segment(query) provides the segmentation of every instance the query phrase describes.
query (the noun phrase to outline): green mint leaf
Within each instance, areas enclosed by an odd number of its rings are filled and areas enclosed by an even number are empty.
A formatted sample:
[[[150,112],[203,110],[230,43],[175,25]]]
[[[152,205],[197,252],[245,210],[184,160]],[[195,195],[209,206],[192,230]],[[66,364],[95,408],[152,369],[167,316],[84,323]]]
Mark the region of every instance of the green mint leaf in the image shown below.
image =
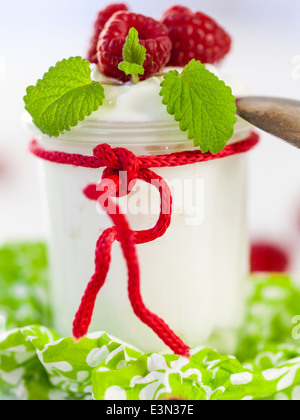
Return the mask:
[[[193,59],[184,69],[181,74],[175,70],[170,71],[165,77],[161,84],[161,88],[160,94],[163,98],[163,102],[167,107],[168,113],[174,116],[175,120],[180,122],[180,129],[183,131],[188,131],[188,138],[194,140],[195,146],[200,146],[202,152],[205,153],[209,151],[214,154],[220,152],[234,133],[234,125],[236,121],[236,113],[235,98],[232,94],[231,88],[227,86],[212,73],[206,69],[202,63]]]
[[[32,117],[35,125],[46,135],[57,137],[66,130],[70,132],[70,127],[76,126],[81,121],[98,109],[103,103],[105,96],[103,86],[98,82],[92,81],[91,74],[90,63],[86,60],[80,57],[72,57],[58,62],[55,67],[51,67],[41,80],[38,80],[36,86],[29,86],[27,89],[27,94],[24,98],[25,108]]]
[[[124,61],[119,64],[119,69],[124,72],[125,72],[126,75],[142,75],[144,74],[144,70],[143,66],[138,65],[134,63],[126,62],[128,61]]]
[[[146,48],[139,44],[139,39],[138,32],[133,26],[129,31],[123,50],[123,59],[124,61],[119,64],[119,69],[125,72],[125,74],[133,76],[134,81],[134,76],[143,75],[144,71],[143,65],[146,58]]]

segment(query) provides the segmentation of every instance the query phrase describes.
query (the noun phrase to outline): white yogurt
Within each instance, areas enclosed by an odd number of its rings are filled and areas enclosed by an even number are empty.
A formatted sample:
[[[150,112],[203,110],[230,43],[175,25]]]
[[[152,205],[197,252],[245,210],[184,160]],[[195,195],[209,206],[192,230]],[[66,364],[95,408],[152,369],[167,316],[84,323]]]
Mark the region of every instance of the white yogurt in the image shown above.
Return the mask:
[[[162,98],[159,94],[161,89],[160,85],[163,80],[163,76],[159,77],[152,77],[136,84],[129,82],[125,84],[116,82],[116,80],[107,77],[100,73],[95,64],[91,64],[92,73],[91,76],[93,80],[103,83],[105,94],[104,104],[88,118],[91,121],[116,122],[170,122],[174,123],[174,117],[169,114],[166,110],[166,106],[162,102]],[[211,65],[207,64],[206,68],[215,74],[231,87],[234,95],[239,96],[246,94],[247,90],[243,83],[229,76],[222,75],[218,69]],[[181,72],[183,68],[165,68],[164,73],[175,69]]]
[[[224,159],[181,167],[153,169],[169,182],[191,180],[197,191],[187,191],[185,199],[200,203],[200,223],[190,226],[191,217],[180,197],[180,187],[173,190],[174,207],[171,226],[163,237],[151,243],[137,246],[141,272],[142,296],[147,307],[162,318],[188,345],[195,346],[207,344],[215,333],[221,330],[228,338],[221,344],[224,351],[233,351],[229,337],[234,337],[235,332],[243,320],[244,292],[244,281],[248,272],[248,247],[246,223],[246,199],[247,155],[238,155]],[[96,241],[104,228],[111,226],[110,218],[97,212],[95,203],[86,199],[82,191],[89,183],[97,183],[101,177],[102,170],[78,168],[41,161],[43,183],[49,226],[50,257],[52,270],[51,285],[55,327],[63,336],[71,334],[72,322],[87,284],[94,271],[94,254]],[[138,155],[155,154],[192,149],[193,145],[166,111],[159,96],[160,80],[155,77],[135,85],[105,86],[106,100],[102,107],[84,122],[58,139],[53,139],[38,135],[38,140],[45,149],[92,155],[93,148],[100,143],[109,143],[113,146],[124,145]],[[134,315],[127,295],[127,269],[119,244],[113,246],[111,266],[106,283],[98,297],[90,331],[104,330],[147,352],[167,350],[159,338]],[[134,214],[127,215],[132,228],[138,230],[152,228],[157,218],[156,214]],[[150,201],[158,210],[159,204],[157,192],[139,181],[141,203]],[[250,131],[249,126],[239,122],[232,142],[247,137]],[[127,197],[120,200],[121,206],[126,207]]]

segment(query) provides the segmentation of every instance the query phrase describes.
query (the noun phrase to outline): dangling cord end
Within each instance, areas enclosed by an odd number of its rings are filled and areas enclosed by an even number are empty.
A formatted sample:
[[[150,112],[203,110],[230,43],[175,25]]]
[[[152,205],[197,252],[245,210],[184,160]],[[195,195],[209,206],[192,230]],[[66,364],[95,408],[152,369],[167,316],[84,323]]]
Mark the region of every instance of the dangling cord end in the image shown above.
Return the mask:
[[[160,317],[148,310],[143,302],[140,290],[140,273],[134,238],[134,233],[130,228],[126,218],[121,212],[116,215],[114,214],[109,214],[115,225],[118,236],[118,240],[120,241],[124,256],[127,263],[128,273],[128,288],[129,298],[134,312],[139,319],[154,331],[163,342],[176,354],[185,357],[189,357],[190,351],[190,347],[183,342]]]
[[[111,249],[113,244],[117,237],[116,230],[113,228],[109,228],[103,232],[98,241],[96,246],[95,259],[95,272],[88,285],[75,318],[73,325],[73,336],[77,341],[87,334],[91,321],[97,295],[104,284],[109,270],[111,259]]]

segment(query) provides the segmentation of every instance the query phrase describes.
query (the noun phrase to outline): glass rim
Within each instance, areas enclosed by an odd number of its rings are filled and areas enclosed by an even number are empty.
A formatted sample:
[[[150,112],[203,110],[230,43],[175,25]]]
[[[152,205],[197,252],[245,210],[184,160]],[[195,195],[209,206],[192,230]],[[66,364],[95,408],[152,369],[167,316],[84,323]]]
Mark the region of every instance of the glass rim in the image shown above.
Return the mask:
[[[180,131],[179,122],[175,121],[135,122],[125,122],[103,121],[94,120],[89,118],[81,122],[75,127],[71,127],[70,131],[66,131],[57,137],[50,137],[42,133],[33,123],[29,115],[24,120],[25,126],[32,135],[38,140],[51,141],[52,144],[58,145],[64,143],[90,145],[102,143],[108,143],[114,145],[135,145],[152,144],[154,145],[184,143],[190,147],[193,147],[193,140],[189,139],[187,131]],[[232,139],[228,142],[237,141],[245,134],[250,133],[251,125],[239,117],[234,127],[234,133]]]

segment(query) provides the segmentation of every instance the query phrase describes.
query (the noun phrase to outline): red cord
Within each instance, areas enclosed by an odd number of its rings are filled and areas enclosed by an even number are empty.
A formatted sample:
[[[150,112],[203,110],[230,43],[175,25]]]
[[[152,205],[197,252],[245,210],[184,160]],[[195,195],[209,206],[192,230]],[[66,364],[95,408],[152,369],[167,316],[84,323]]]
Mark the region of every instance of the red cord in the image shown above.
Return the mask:
[[[153,156],[143,156],[137,157],[131,152],[124,148],[113,149],[107,144],[97,146],[94,150],[94,157],[59,152],[47,151],[41,148],[34,139],[30,145],[30,151],[36,156],[45,160],[57,163],[90,168],[98,168],[105,167],[100,185],[89,185],[83,191],[87,198],[98,201],[113,221],[114,226],[104,231],[97,242],[95,256],[95,272],[88,285],[73,324],[73,334],[75,338],[79,339],[86,335],[92,318],[96,298],[106,279],[111,260],[111,249],[115,240],[119,240],[127,264],[128,272],[128,294],[134,312],[139,319],[153,330],[175,354],[188,357],[190,349],[169,327],[164,321],[145,307],[140,292],[140,272],[136,249],[136,244],[148,243],[164,235],[171,223],[172,199],[169,187],[163,179],[148,168],[163,167],[172,167],[208,161],[243,153],[248,151],[258,143],[259,137],[253,132],[248,138],[240,142],[225,147],[219,154],[215,155],[208,153],[202,154],[200,150]],[[109,198],[115,196],[119,197],[129,194],[137,178],[155,186],[159,191],[161,199],[160,215],[156,224],[152,229],[141,231],[132,231],[124,214],[120,213],[120,208]],[[124,181],[120,175],[121,170],[128,175]]]

